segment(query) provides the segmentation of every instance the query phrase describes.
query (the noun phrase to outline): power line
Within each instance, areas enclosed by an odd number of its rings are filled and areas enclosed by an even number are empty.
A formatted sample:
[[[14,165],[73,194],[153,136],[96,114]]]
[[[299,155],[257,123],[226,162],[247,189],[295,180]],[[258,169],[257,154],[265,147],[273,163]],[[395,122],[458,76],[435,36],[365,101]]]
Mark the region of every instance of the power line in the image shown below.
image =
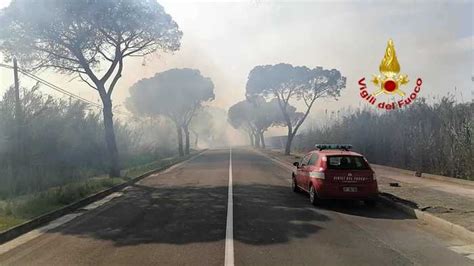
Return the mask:
[[[73,93],[66,90],[52,83],[41,78],[22,69],[18,68],[18,71],[24,75],[56,91],[66,95],[70,97],[88,104],[101,110],[102,109],[102,105],[93,102]],[[13,69],[13,67],[5,64],[0,63],[0,67],[4,67],[6,68]],[[120,112],[120,111],[115,110],[114,112],[123,115],[127,116],[130,114]]]
[[[68,91],[41,78],[24,70],[18,67],[18,71],[24,75],[54,90],[71,97],[96,107],[102,108],[102,106],[98,104],[93,102],[73,93]],[[10,66],[5,64],[0,64],[0,66],[5,67],[10,69],[14,68]]]
[[[98,108],[102,108],[102,106],[89,100],[65,90],[51,83],[32,74],[20,70],[20,74],[21,73],[30,78],[42,84],[47,86],[52,89],[59,92],[76,99],[77,100],[84,102]]]

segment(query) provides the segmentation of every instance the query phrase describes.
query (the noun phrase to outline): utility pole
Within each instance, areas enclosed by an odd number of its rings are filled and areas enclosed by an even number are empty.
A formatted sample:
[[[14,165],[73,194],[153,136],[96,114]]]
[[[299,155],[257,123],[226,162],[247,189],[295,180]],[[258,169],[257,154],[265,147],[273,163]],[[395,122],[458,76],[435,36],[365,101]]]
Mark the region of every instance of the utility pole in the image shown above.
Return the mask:
[[[16,133],[16,147],[17,149],[15,158],[14,167],[18,167],[23,159],[23,147],[22,140],[23,142],[22,133],[22,114],[20,98],[20,87],[18,73],[18,67],[16,58],[13,58],[14,81],[15,99],[15,111]]]
[[[18,128],[20,128],[21,120],[20,122],[21,113],[21,109],[20,96],[19,87],[18,68],[17,61],[15,57],[13,60],[14,79],[15,97],[15,120],[16,118]]]

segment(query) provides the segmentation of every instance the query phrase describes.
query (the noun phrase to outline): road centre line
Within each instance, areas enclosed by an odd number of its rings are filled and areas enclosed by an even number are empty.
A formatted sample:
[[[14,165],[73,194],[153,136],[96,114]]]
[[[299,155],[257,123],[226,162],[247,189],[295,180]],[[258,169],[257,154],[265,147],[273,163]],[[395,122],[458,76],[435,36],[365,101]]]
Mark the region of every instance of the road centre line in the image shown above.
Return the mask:
[[[225,250],[225,257],[224,266],[234,266],[234,254],[233,231],[233,207],[232,176],[232,146],[229,149],[229,172],[228,195],[227,214],[226,227]]]

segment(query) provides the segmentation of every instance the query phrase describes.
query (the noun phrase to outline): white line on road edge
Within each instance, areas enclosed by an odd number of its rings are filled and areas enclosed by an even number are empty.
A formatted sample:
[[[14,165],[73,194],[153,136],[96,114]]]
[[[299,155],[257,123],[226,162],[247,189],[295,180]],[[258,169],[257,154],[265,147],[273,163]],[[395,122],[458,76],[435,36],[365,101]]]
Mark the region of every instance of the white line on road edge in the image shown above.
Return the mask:
[[[229,151],[229,172],[228,195],[227,216],[226,227],[225,250],[225,259],[224,266],[234,266],[234,256],[233,233],[233,208],[232,177],[232,149],[230,146]]]
[[[5,243],[0,245],[0,255],[1,255],[21,245],[42,235],[48,231],[52,230],[84,214],[86,212],[76,212],[62,216],[39,228],[33,230],[21,235],[16,238]],[[120,192],[115,192],[98,201],[92,203],[80,209],[90,210],[94,209],[105,204],[115,198],[124,195]]]

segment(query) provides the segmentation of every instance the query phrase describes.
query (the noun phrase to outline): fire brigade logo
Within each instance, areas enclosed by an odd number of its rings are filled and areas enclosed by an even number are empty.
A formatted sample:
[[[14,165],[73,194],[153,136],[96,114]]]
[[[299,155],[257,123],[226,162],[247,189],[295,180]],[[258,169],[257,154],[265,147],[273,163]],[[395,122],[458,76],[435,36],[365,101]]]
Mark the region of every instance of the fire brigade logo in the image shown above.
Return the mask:
[[[400,66],[396,54],[393,40],[390,39],[387,44],[385,54],[379,66],[379,74],[373,75],[372,83],[377,86],[377,90],[370,94],[367,90],[367,86],[365,82],[365,77],[359,80],[360,90],[360,96],[371,104],[376,106],[381,109],[392,110],[406,106],[413,102],[416,98],[421,89],[422,81],[420,77],[416,81],[416,85],[411,94],[407,98],[405,93],[402,89],[402,87],[409,83],[408,75],[400,73]],[[381,101],[377,104],[377,97],[384,94],[402,97],[401,100],[390,102]]]

